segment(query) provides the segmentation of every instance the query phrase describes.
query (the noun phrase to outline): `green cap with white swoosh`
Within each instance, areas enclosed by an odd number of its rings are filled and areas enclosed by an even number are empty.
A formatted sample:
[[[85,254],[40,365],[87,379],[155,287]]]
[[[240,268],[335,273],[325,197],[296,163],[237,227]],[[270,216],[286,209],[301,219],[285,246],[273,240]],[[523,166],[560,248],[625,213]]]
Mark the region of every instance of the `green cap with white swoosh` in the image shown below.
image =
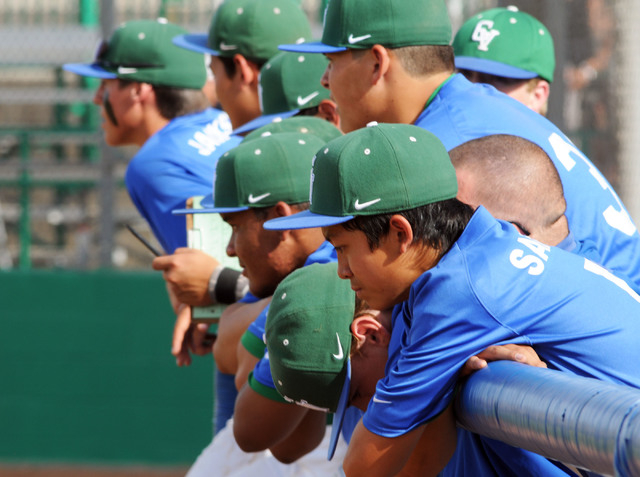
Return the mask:
[[[390,48],[425,45],[449,45],[451,41],[452,31],[447,9],[444,0],[329,0],[324,19],[322,41],[299,44],[280,45],[282,50],[315,53],[329,53],[353,49],[367,49],[377,44]]]
[[[271,371],[276,389],[287,401],[329,412],[335,412],[346,379],[351,343],[350,326],[354,318],[355,304],[355,294],[351,288],[348,280],[341,280],[338,276],[336,263],[315,264],[298,269],[285,278],[276,289],[268,312],[265,333]]]
[[[284,52],[280,52],[266,63],[261,69],[259,83],[259,95],[262,115],[247,123],[233,131],[234,134],[241,134],[255,129],[275,121],[281,121],[298,113],[302,110],[311,108],[319,105],[321,101],[330,98],[330,91],[321,85],[321,79],[328,64],[327,58],[321,55]]]
[[[288,204],[307,203],[309,196],[309,173],[313,156],[318,149],[324,144],[323,140],[313,135],[301,133],[280,133],[241,144],[235,148],[228,151],[218,160],[214,180],[214,208],[208,209],[208,213],[220,213],[237,212],[253,208],[264,208],[273,206],[281,201]]]
[[[309,210],[265,222],[264,229],[280,230],[328,226],[346,222],[359,215],[374,215],[399,212],[456,197],[458,188],[455,171],[445,147],[435,135],[415,125],[370,123],[367,127],[354,131],[327,143],[315,156],[311,173],[311,202]]]

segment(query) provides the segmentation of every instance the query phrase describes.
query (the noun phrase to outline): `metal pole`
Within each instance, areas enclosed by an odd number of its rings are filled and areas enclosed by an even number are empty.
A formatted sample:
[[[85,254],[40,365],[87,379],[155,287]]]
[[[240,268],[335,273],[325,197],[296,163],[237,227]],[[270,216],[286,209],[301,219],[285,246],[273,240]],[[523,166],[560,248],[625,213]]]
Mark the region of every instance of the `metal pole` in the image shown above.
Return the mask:
[[[618,129],[621,194],[629,213],[637,224],[640,220],[640,166],[640,136],[638,132],[640,125],[640,57],[637,51],[638,40],[637,35],[637,26],[640,21],[640,3],[635,0],[620,0],[615,2],[616,24],[619,32],[618,47],[618,55],[619,73],[616,78],[617,103],[619,107]]]

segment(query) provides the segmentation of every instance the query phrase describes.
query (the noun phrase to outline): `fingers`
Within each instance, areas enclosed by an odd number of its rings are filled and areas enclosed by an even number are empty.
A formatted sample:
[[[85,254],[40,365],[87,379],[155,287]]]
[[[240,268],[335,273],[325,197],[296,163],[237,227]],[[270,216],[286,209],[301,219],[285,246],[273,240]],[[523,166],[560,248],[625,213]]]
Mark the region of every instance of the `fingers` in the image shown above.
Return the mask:
[[[211,353],[212,351],[215,335],[208,334],[209,325],[205,323],[198,323],[191,327],[190,346],[193,352],[198,355],[205,355]]]
[[[482,369],[487,366],[487,361],[476,356],[471,356],[465,363],[463,367],[460,372],[461,377],[467,376],[476,371]]]
[[[171,352],[176,358],[177,366],[188,365],[192,362],[191,361],[188,348],[189,337],[189,331],[191,323],[191,312],[190,307],[182,305],[178,311],[174,328]]]

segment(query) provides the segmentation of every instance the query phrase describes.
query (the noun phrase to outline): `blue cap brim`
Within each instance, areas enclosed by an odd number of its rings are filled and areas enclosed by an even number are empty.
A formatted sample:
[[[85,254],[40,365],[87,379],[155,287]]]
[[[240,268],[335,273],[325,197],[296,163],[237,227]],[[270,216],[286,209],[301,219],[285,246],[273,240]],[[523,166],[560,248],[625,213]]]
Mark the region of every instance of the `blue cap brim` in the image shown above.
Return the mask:
[[[345,47],[336,47],[325,44],[321,42],[305,42],[307,43],[293,44],[287,44],[279,45],[278,48],[283,51],[295,52],[308,53],[335,53],[345,51],[348,49]]]
[[[461,57],[455,57],[455,66],[459,69],[464,69],[507,78],[522,79],[531,79],[539,76],[537,73],[512,66],[492,60],[473,57],[459,56]]]
[[[103,68],[99,66],[94,64],[74,63],[68,63],[63,65],[63,69],[81,76],[89,77],[93,77],[103,79],[113,79],[117,78],[117,73],[109,72]]]
[[[354,218],[354,216],[341,216],[341,217],[316,214],[308,210],[287,216],[269,220],[263,223],[263,227],[267,230],[288,230],[309,228],[324,227],[343,223]]]
[[[346,411],[349,405],[350,386],[351,376],[351,367],[350,360],[347,360],[347,371],[345,380],[339,400],[337,408],[333,418],[331,436],[328,449],[328,461],[333,458],[343,425]]]
[[[234,130],[230,133],[236,135],[252,131],[268,124],[288,118],[293,116],[301,110],[297,109],[291,111],[280,113],[265,115],[259,117],[254,119]]]
[[[219,56],[219,52],[211,49],[208,45],[208,34],[187,34],[175,36],[172,40],[173,44],[179,47],[192,51],[205,54],[209,54],[215,56]]]
[[[249,207],[206,207],[208,208],[194,209],[176,209],[172,210],[172,215],[204,214],[223,213],[231,213],[244,211],[249,209]]]

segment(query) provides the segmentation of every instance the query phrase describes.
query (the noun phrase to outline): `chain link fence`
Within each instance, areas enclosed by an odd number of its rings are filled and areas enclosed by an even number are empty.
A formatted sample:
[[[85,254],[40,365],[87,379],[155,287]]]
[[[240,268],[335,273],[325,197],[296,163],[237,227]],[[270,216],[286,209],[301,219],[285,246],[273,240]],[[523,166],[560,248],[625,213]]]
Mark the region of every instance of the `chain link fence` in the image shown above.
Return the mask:
[[[163,16],[193,32],[206,31],[213,12],[220,0],[0,0],[0,268],[149,268],[150,255],[123,226],[130,222],[153,241],[150,231],[131,204],[123,185],[124,169],[134,150],[104,146],[96,108],[91,103],[96,82],[62,72],[61,63],[90,61],[99,39],[110,34],[116,25],[127,20]],[[636,132],[640,123],[640,66],[636,51],[634,28],[640,18],[640,8],[634,0],[447,0],[455,32],[470,15],[487,8],[512,4],[540,19],[550,29],[556,44],[557,66],[550,99],[549,118],[563,129],[599,168],[619,192],[636,221],[640,218],[640,199],[635,191],[640,168],[635,159],[640,145]],[[319,36],[322,0],[304,0],[302,4],[314,25],[314,30]],[[579,82],[576,77],[587,64],[593,65],[588,81]]]

